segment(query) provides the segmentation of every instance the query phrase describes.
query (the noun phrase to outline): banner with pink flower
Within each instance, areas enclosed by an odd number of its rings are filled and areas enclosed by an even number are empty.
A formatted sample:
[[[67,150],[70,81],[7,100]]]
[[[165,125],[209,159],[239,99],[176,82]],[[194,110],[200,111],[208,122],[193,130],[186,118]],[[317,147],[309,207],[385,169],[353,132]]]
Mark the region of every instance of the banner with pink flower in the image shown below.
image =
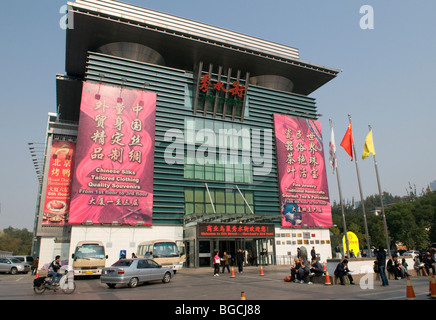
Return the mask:
[[[154,155],[156,100],[156,94],[143,91],[94,83],[84,82],[81,103],[78,135],[76,147],[74,175],[69,220],[70,224],[132,224],[152,225]]]
[[[274,119],[280,199],[281,203],[282,227],[331,227],[332,221],[325,162],[320,122],[318,121],[283,115],[275,114]]]

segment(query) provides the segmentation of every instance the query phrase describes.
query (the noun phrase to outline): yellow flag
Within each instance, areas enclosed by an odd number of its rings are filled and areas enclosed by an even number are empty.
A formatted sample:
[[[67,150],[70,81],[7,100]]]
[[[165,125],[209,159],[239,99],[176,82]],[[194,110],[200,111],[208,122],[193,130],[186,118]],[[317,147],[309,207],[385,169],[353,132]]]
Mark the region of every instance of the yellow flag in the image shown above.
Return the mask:
[[[367,136],[365,142],[362,158],[363,159],[367,158],[371,152],[374,156],[375,155],[374,144],[373,146],[372,129]]]

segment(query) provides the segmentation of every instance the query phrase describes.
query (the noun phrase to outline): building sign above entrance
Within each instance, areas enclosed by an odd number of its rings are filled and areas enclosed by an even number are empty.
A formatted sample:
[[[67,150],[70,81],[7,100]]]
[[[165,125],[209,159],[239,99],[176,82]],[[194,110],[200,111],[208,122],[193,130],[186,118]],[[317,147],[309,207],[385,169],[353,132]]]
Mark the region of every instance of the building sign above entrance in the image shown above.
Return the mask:
[[[243,121],[246,100],[247,88],[249,80],[249,75],[248,71],[245,76],[238,70],[235,78],[232,74],[232,69],[228,68],[227,72],[222,66],[218,66],[218,73],[213,73],[213,65],[210,63],[208,71],[203,70],[203,63],[199,62],[198,71],[196,78],[196,83],[193,110],[194,115],[201,114],[206,117],[208,114],[214,118],[227,119]]]
[[[225,237],[234,238],[242,237],[247,238],[247,237],[256,238],[267,238],[274,237],[275,233],[274,224],[246,224],[234,223],[228,224],[206,223],[202,223],[197,225],[198,230],[197,235],[199,237],[216,237],[221,238]]]

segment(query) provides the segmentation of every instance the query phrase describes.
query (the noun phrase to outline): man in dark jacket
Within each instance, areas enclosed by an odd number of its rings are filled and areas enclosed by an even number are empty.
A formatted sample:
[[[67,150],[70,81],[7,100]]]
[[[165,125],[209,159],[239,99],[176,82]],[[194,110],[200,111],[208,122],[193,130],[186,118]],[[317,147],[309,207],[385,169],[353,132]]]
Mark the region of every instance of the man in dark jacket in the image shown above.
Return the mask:
[[[244,255],[241,249],[239,249],[236,254],[236,259],[238,267],[238,272],[241,273],[243,272],[243,267]]]
[[[324,270],[322,266],[316,258],[314,259],[312,259],[312,264],[310,269],[310,273],[309,275],[311,280],[310,280],[312,283],[314,277],[322,276],[324,274]]]
[[[62,276],[62,274],[58,272],[61,268],[60,257],[61,256],[57,255],[50,265],[49,270],[50,270],[48,275],[52,277],[51,284],[58,284]]]
[[[389,284],[388,280],[386,276],[386,253],[383,247],[379,246],[378,250],[374,247],[373,246],[375,257],[376,255],[379,273],[382,281],[382,286],[388,286]]]
[[[348,260],[344,259],[343,261],[338,264],[336,268],[334,273],[335,275],[336,276],[340,278],[341,285],[345,285],[344,278],[345,275],[347,275],[349,280],[349,283],[353,285],[354,285],[353,279],[348,268]]]

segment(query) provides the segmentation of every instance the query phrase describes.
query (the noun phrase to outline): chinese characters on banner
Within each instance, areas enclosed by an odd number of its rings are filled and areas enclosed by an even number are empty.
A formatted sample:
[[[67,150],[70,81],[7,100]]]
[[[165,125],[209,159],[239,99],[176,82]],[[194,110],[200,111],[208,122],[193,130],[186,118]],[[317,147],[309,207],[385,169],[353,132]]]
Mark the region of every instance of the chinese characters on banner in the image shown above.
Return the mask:
[[[309,227],[331,227],[332,221],[323,148],[320,122],[306,119],[275,114],[274,119],[276,142],[278,170],[280,199],[281,203],[282,227],[301,227],[305,225]]]
[[[90,221],[94,224],[109,224],[115,222],[121,224],[135,224],[152,225],[154,151],[155,129],[156,94],[142,91],[85,82],[83,87],[75,162],[76,166],[72,190],[71,210],[69,224],[80,224]]]
[[[50,154],[49,167],[45,197],[42,225],[65,225],[68,221],[68,216],[70,205],[71,188],[73,173],[73,161],[74,157],[75,143],[60,141],[53,141]]]

